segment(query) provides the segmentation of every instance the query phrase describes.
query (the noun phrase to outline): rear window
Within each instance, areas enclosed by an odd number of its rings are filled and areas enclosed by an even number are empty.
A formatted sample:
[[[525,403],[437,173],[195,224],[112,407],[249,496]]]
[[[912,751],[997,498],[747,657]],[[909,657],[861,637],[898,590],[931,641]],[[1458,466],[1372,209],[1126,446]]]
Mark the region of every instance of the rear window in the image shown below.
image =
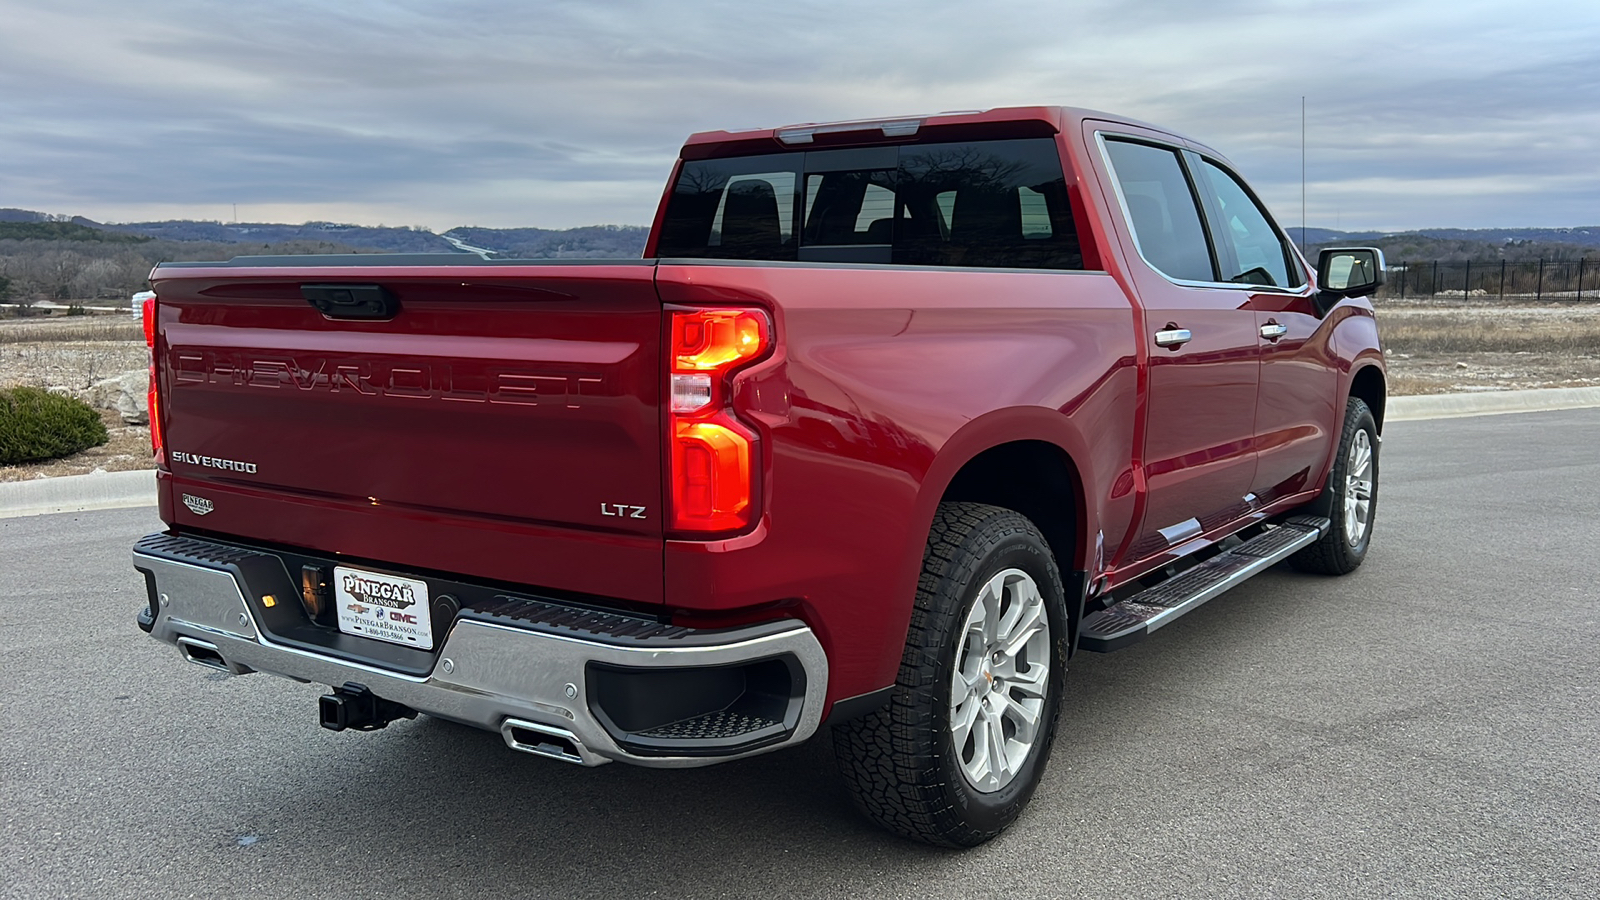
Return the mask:
[[[825,150],[686,162],[669,201],[657,252],[661,257],[796,261],[824,261],[972,267],[1081,269],[1083,264],[1066,185],[1053,140],[1029,139]]]

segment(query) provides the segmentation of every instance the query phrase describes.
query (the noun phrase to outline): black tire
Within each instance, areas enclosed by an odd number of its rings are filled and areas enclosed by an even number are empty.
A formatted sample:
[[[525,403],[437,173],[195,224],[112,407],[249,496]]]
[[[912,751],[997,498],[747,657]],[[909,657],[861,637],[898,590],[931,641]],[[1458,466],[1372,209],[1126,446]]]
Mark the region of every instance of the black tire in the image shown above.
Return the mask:
[[[1289,558],[1291,565],[1304,572],[1335,575],[1347,574],[1361,565],[1370,546],[1378,499],[1380,442],[1374,418],[1366,403],[1360,398],[1352,397],[1348,400],[1338,452],[1324,495],[1314,506],[1317,513],[1330,519],[1331,527],[1319,541],[1306,547]],[[1359,537],[1352,539],[1352,513],[1348,501],[1357,488],[1352,485],[1352,451],[1363,439],[1370,450],[1370,474],[1365,521],[1361,524]]]
[[[1053,741],[1069,650],[1064,588],[1048,544],[1030,521],[1012,510],[975,503],[942,503],[929,536],[903,657],[890,704],[877,712],[833,727],[837,763],[858,806],[867,817],[896,834],[939,846],[970,847],[994,838],[1016,820],[1040,781]],[[1020,570],[1043,601],[1050,668],[1038,681],[1043,687],[1032,744],[1004,782],[987,792],[975,787],[963,765],[971,765],[972,743],[957,749],[952,733],[951,706],[957,659],[977,660],[966,637],[975,603],[992,579],[1004,580],[1011,569]],[[998,668],[992,678],[986,661],[981,672],[996,695],[1010,695]],[[1012,671],[1030,672],[1036,663],[1030,658],[1020,670],[1016,662],[1032,651],[1011,658]],[[969,718],[966,727],[971,738],[986,733]],[[968,698],[979,696],[984,688],[974,686]],[[1024,699],[1038,696],[1032,687]],[[982,685],[975,676],[967,683]]]

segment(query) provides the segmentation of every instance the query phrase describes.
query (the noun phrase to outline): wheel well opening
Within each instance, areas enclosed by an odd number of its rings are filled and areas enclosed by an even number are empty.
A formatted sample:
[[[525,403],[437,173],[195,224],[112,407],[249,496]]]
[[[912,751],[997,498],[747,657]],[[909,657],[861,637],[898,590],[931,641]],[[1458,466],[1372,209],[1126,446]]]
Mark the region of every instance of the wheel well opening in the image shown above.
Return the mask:
[[[1027,517],[1040,531],[1054,555],[1066,589],[1072,630],[1076,631],[1079,612],[1076,601],[1083,591],[1077,576],[1084,567],[1079,532],[1082,493],[1078,473],[1066,453],[1057,446],[1043,441],[1020,441],[992,447],[965,463],[946,489],[941,500],[983,503],[1010,509]]]
[[[1351,389],[1351,396],[1358,397],[1364,401],[1372,412],[1376,424],[1381,434],[1383,424],[1386,395],[1386,385],[1380,369],[1373,365],[1360,369],[1353,378]]]

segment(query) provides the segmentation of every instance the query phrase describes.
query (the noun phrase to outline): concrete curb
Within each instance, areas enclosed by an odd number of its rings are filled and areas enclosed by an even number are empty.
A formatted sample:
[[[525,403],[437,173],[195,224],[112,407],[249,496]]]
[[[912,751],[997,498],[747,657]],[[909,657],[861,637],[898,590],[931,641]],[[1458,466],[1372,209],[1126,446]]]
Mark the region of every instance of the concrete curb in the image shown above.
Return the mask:
[[[0,518],[105,509],[153,506],[157,503],[154,470],[130,471],[37,479],[29,481],[0,483]]]
[[[1386,422],[1491,415],[1525,412],[1600,407],[1600,387],[1580,387],[1519,390],[1394,397],[1388,400],[1385,418]]]

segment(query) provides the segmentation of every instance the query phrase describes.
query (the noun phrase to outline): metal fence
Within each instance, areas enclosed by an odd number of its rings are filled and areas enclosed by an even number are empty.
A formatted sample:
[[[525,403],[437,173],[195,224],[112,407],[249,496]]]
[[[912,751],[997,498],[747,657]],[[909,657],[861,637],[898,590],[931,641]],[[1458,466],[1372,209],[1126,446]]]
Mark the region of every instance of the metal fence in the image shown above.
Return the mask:
[[[1387,282],[1379,296],[1395,298],[1418,297],[1469,297],[1547,300],[1600,300],[1600,260],[1585,259],[1553,261],[1546,260],[1488,263],[1431,261],[1403,263],[1387,267]]]

